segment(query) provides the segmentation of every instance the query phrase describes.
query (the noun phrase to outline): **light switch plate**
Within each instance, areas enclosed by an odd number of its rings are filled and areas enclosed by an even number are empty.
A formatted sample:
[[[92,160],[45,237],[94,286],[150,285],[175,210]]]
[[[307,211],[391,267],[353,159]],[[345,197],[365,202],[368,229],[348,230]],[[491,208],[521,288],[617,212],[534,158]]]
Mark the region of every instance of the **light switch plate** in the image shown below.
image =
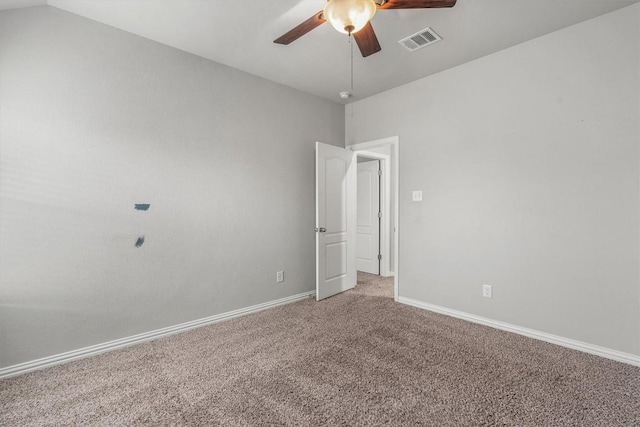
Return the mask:
[[[418,201],[422,201],[422,191],[420,190],[414,190],[412,193],[412,201],[416,202]]]

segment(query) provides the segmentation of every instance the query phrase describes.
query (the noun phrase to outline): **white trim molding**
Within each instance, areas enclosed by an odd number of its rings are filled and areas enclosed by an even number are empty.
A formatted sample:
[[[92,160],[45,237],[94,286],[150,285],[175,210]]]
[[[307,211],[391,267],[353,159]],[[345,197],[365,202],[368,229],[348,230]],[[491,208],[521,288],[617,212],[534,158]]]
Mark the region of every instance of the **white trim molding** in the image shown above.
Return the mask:
[[[39,359],[10,366],[0,369],[0,379],[8,378],[41,369],[104,353],[110,351],[153,340],[219,322],[254,313],[267,309],[303,300],[315,296],[315,291],[311,291],[279,299],[196,320],[123,338]]]
[[[479,316],[435,305],[404,297],[399,297],[397,301],[404,304],[453,317],[479,324],[525,336],[550,343],[606,358],[620,362],[640,367],[640,356],[611,349],[543,332]]]

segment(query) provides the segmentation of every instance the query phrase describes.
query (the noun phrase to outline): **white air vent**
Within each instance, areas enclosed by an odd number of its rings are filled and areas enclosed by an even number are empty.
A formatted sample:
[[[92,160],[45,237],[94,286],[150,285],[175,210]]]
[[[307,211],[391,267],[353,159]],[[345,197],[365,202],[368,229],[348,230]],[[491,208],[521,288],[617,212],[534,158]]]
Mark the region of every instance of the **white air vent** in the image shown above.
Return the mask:
[[[428,26],[427,28],[418,32],[399,41],[399,43],[410,51],[414,51],[439,41],[443,39],[430,28]]]

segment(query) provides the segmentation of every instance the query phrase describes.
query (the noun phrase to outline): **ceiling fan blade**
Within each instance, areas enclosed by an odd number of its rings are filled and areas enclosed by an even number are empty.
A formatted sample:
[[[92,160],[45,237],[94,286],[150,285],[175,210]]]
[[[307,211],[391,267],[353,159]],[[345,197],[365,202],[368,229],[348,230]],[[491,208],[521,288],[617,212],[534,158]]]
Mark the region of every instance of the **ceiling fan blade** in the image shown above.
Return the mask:
[[[352,34],[355,39],[361,52],[363,57],[366,57],[375,53],[379,52],[381,48],[376,35],[370,22],[366,22],[368,23],[360,30]]]
[[[282,44],[287,45],[309,32],[326,21],[322,16],[324,12],[320,11],[308,19],[275,40],[274,39],[274,43]]]
[[[456,4],[456,0],[388,0],[380,6],[378,6],[378,9],[401,9],[424,8],[439,8],[452,7]]]

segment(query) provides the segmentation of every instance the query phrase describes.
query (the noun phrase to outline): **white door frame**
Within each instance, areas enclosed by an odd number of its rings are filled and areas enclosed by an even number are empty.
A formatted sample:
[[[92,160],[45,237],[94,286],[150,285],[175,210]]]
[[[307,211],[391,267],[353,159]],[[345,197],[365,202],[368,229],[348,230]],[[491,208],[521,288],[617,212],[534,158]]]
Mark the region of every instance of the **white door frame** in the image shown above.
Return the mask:
[[[398,225],[399,213],[399,136],[393,136],[371,141],[349,145],[345,147],[355,152],[365,152],[370,149],[384,147],[388,146],[391,147],[391,157],[388,162],[391,166],[391,173],[385,174],[385,185],[387,189],[391,188],[391,183],[393,177],[393,192],[394,196],[391,205],[393,212],[393,223],[390,225],[394,243],[394,300],[398,301],[400,269],[399,248],[399,229]],[[369,152],[365,157],[370,157],[371,154],[378,154]],[[391,194],[388,190],[386,194]]]

